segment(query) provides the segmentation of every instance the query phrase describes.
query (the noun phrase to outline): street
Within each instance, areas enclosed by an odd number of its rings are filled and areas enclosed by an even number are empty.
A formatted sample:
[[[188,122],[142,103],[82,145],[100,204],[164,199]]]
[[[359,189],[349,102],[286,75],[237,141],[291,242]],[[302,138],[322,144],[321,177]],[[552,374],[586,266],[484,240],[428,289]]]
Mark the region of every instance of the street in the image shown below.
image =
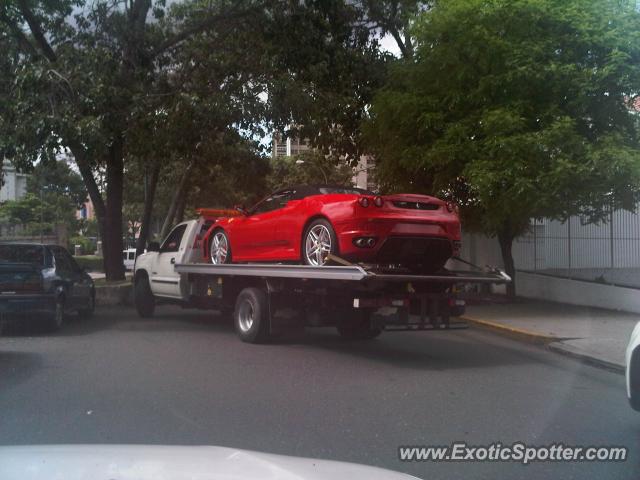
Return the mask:
[[[640,416],[626,404],[623,375],[595,368],[546,350],[475,329],[449,332],[384,333],[378,340],[362,343],[342,341],[331,329],[311,330],[269,345],[252,345],[239,342],[230,322],[211,313],[162,306],[153,320],[140,320],[131,308],[100,309],[92,320],[71,322],[57,335],[17,328],[0,338],[0,444],[87,443],[217,445],[292,455],[349,461],[384,467],[429,479],[560,478],[636,478],[640,467]],[[445,445],[462,440],[473,446],[521,441],[531,445],[562,443],[566,445],[627,446],[630,458],[624,463],[543,463],[524,466],[513,463],[405,463],[398,461],[398,445]]]

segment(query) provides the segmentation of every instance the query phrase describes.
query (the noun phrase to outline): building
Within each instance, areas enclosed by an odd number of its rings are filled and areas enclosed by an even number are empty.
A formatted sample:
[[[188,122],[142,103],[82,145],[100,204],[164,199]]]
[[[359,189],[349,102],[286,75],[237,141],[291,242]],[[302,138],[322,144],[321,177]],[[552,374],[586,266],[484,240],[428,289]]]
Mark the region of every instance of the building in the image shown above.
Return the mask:
[[[377,190],[377,185],[374,180],[373,170],[375,169],[375,159],[369,155],[362,155],[359,160],[357,165],[354,169],[354,175],[352,178],[352,182],[355,187],[374,191]]]
[[[284,139],[281,134],[277,133],[273,135],[272,150],[272,154],[274,158],[286,156],[292,156],[311,150],[311,148],[306,140],[295,137],[289,137]]]
[[[80,220],[91,220],[95,218],[95,213],[93,204],[90,198],[87,198],[87,201],[83,205],[76,213],[76,218]]]
[[[17,171],[17,170],[10,161],[5,159],[2,165],[2,183],[0,186],[0,202],[4,202],[10,200],[14,201],[20,199],[26,195],[27,181],[28,175]]]

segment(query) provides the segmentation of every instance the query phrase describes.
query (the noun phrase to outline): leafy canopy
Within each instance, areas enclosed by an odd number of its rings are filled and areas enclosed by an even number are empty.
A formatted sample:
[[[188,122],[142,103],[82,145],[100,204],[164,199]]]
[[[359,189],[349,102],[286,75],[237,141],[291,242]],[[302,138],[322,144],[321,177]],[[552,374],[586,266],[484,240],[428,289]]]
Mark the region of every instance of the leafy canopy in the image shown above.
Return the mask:
[[[376,95],[365,130],[369,144],[376,155],[379,177],[386,188],[439,193],[456,199],[462,206],[466,227],[512,237],[526,230],[530,217],[563,217],[578,213],[597,221],[612,207],[633,208],[640,188],[640,161],[638,116],[629,106],[640,91],[640,17],[631,2],[604,0],[448,0],[421,14],[415,26],[416,52],[414,59],[395,64],[386,87]]]

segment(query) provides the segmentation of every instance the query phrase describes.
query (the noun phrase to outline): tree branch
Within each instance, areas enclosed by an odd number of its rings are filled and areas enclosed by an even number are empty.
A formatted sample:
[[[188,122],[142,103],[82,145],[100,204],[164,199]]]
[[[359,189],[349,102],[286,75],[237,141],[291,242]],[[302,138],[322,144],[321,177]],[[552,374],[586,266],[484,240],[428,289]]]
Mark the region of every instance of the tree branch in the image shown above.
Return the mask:
[[[259,4],[245,10],[228,12],[211,16],[197,24],[181,31],[168,38],[150,53],[150,58],[153,58],[167,50],[186,40],[192,36],[199,33],[210,29],[222,22],[242,18],[261,9],[263,5]]]
[[[54,62],[57,60],[57,56],[46,39],[38,21],[29,7],[27,0],[18,0],[18,5],[21,12],[27,22],[36,42],[39,46],[45,56],[49,61]]]
[[[0,21],[6,24],[11,31],[12,35],[17,41],[21,49],[27,53],[34,56],[39,56],[39,54],[33,45],[29,40],[24,33],[5,13],[0,14]]]

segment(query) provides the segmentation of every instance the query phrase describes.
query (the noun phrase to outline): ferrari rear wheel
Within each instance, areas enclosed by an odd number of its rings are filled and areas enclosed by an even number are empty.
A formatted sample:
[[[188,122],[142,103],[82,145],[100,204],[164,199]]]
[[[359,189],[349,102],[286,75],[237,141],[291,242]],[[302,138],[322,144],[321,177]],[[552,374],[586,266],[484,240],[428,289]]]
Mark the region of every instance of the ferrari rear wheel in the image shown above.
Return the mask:
[[[308,265],[317,266],[322,266],[327,264],[329,254],[337,254],[337,238],[332,226],[327,220],[319,219],[312,222],[305,231],[302,248],[303,256],[303,262]]]
[[[216,230],[211,240],[210,247],[210,256],[212,264],[222,264],[231,263],[231,251],[228,237],[223,230]]]

